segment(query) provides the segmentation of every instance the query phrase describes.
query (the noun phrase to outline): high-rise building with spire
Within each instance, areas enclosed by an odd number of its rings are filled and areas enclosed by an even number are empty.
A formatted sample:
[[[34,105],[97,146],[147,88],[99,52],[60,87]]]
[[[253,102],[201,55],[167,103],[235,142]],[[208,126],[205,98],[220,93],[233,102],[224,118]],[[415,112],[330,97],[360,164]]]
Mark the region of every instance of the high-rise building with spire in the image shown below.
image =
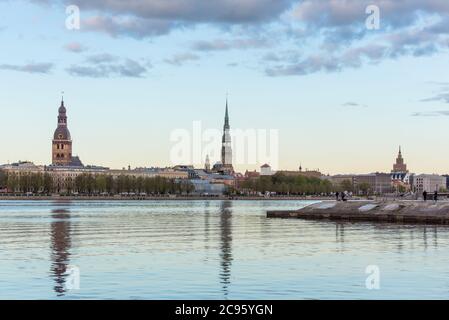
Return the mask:
[[[396,159],[396,162],[393,166],[393,168],[392,172],[395,173],[401,172],[406,173],[408,172],[407,167],[407,166],[404,162],[404,160],[402,154],[401,147],[399,147],[399,151],[398,155]]]
[[[211,170],[210,160],[209,155],[206,156],[205,165],[205,171],[208,172]]]
[[[221,156],[222,168],[225,173],[233,173],[232,156],[231,138],[230,131],[229,115],[228,106],[228,99],[226,99],[226,104],[225,117],[223,133],[222,142],[222,149]]]

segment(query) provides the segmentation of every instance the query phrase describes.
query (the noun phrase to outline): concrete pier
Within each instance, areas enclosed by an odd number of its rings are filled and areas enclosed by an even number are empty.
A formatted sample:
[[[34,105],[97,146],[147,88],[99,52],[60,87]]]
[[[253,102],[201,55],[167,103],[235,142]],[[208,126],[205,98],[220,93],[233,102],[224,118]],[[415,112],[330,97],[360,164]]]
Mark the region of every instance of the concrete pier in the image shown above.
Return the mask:
[[[430,201],[426,202],[422,201],[350,201],[346,202],[326,201],[313,204],[301,209],[294,211],[267,211],[267,218],[293,218],[317,220],[326,220],[356,222],[360,221],[383,222],[405,223],[418,224],[449,224],[449,201],[434,202]]]

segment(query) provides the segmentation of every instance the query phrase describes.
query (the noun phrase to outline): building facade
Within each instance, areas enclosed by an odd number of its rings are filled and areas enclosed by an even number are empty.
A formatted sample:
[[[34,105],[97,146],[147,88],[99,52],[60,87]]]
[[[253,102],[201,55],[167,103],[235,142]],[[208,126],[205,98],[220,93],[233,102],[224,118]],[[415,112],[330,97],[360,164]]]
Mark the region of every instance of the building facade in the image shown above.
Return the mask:
[[[271,176],[275,174],[274,170],[273,172],[271,166],[267,164],[265,164],[260,167],[260,176]]]
[[[446,179],[446,190],[449,190],[449,175],[443,175]]]
[[[354,185],[357,192],[361,192],[361,185],[364,184],[369,185],[370,192],[376,194],[386,194],[392,192],[392,187],[391,178],[390,174],[386,173],[374,173],[370,174],[366,174],[356,175],[355,178]]]
[[[430,193],[431,192],[445,190],[447,186],[447,179],[446,177],[434,174],[422,174],[420,175],[415,175],[413,181],[414,181],[413,188],[415,192],[420,193],[425,191]]]
[[[357,174],[337,175],[328,177],[324,177],[324,179],[329,180],[333,185],[338,186],[345,186],[350,185],[355,193],[360,193],[363,187],[367,186],[369,193],[376,194],[384,194],[392,192],[392,187],[391,178],[390,174],[386,173],[377,173],[363,174]],[[350,190],[344,190],[347,191],[352,191]]]

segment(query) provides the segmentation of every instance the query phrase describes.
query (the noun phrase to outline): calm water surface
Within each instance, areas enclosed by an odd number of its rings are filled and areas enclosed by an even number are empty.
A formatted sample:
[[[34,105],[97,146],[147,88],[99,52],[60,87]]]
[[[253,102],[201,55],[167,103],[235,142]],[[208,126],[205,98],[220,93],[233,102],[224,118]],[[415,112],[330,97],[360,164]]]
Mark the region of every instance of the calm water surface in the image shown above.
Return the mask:
[[[422,298],[449,299],[449,227],[402,226],[387,224],[343,224],[330,222],[266,219],[266,209],[295,209],[303,206],[308,202],[296,201],[198,201],[92,202],[0,201],[0,298],[5,299],[336,299],[401,299]],[[365,270],[368,265],[377,265],[380,271],[380,290],[367,290],[365,283],[367,276]],[[73,270],[79,271],[79,290],[73,279]]]

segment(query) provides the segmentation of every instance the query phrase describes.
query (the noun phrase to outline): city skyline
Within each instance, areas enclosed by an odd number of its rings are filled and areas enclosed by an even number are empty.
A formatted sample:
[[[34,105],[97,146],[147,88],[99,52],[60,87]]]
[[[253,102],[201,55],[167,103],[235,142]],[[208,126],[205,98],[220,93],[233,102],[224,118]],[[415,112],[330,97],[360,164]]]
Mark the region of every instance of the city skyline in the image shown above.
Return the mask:
[[[201,121],[206,128],[221,129],[224,95],[230,91],[233,128],[279,129],[279,168],[294,170],[302,164],[304,168],[319,169],[325,174],[380,172],[390,172],[398,146],[402,144],[409,169],[417,173],[448,173],[449,149],[444,138],[447,134],[449,79],[446,71],[449,28],[446,15],[449,11],[447,1],[431,0],[428,4],[408,5],[392,1],[358,1],[345,5],[339,0],[333,8],[328,1],[264,1],[255,8],[244,0],[235,5],[242,10],[229,10],[227,1],[219,1],[218,9],[195,12],[186,7],[161,8],[158,24],[151,12],[156,1],[144,1],[140,11],[125,3],[116,7],[93,0],[88,7],[84,1],[70,1],[81,6],[81,23],[79,31],[65,28],[67,1],[23,1],[15,3],[0,1],[0,39],[10,45],[0,52],[0,80],[4,88],[0,93],[3,137],[0,147],[0,163],[28,160],[38,163],[50,163],[49,155],[51,151],[48,141],[54,126],[54,112],[58,106],[55,92],[65,91],[70,111],[72,136],[76,142],[75,154],[80,156],[86,164],[99,164],[114,168],[169,165],[170,132],[179,128],[191,130],[193,121]],[[381,11],[380,30],[366,30],[367,4],[378,4]],[[237,171],[254,170],[264,163],[236,166]],[[323,19],[314,19],[324,12]]]
[[[72,154],[72,145],[73,141],[68,126],[67,110],[65,106],[64,96],[62,96],[59,108],[58,107],[57,127],[53,135],[52,145],[51,160],[49,163],[37,163],[43,165],[52,164],[57,166],[61,165],[74,166],[82,165],[79,154],[75,153]],[[226,96],[225,115],[224,120],[223,133],[220,157],[215,164],[220,166],[224,164],[224,168],[231,166],[226,171],[233,172],[232,148],[230,130],[232,130],[230,127],[228,99]],[[380,171],[378,170],[366,171],[372,173],[379,172],[392,173],[399,172],[408,173],[407,167],[402,154],[402,146],[399,145],[398,155],[393,166],[393,170]],[[174,163],[158,166],[161,167],[167,167],[179,165],[195,165],[191,163],[184,164],[182,163]],[[211,167],[209,154],[208,153],[204,162],[198,166],[200,169],[202,164]],[[352,171],[354,172],[339,172],[331,174],[356,174],[360,172]],[[132,167],[129,163],[115,168],[121,168]],[[36,162],[30,159],[18,160],[12,162],[18,162],[23,161]],[[259,169],[270,164],[265,163],[255,168]],[[102,166],[104,164],[100,163],[88,163],[88,165],[98,165]],[[137,167],[159,167],[150,165],[135,166]],[[319,171],[319,168],[305,168],[305,170],[315,170]],[[302,171],[302,164],[299,164],[299,171]],[[280,167],[279,170],[290,169]],[[12,163],[9,160],[7,163]],[[431,172],[436,174],[438,172]],[[293,168],[295,171],[297,168]]]

